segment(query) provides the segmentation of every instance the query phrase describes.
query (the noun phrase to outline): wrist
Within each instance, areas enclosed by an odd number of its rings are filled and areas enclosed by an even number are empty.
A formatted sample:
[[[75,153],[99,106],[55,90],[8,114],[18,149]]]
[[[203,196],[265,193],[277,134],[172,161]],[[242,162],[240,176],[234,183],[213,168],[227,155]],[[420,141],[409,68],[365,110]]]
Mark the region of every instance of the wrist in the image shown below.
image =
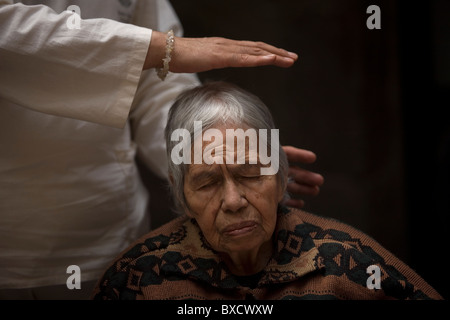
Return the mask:
[[[157,69],[157,74],[159,78],[163,81],[164,81],[169,71],[169,65],[172,59],[172,52],[174,48],[174,44],[175,42],[173,30],[169,30],[166,36],[166,38],[165,57],[163,60],[163,67]]]

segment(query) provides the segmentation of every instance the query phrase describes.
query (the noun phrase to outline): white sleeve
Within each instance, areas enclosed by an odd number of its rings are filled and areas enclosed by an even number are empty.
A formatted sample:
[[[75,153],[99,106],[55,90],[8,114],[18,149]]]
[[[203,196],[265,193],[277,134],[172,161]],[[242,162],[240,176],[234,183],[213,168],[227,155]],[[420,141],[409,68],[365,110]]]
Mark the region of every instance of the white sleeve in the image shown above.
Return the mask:
[[[150,170],[158,176],[162,178],[167,178],[167,165],[166,146],[164,134],[168,113],[171,106],[178,95],[183,91],[200,83],[195,74],[169,74],[164,82],[154,75],[154,70],[146,70],[136,96],[130,117],[130,121],[133,134],[133,139],[137,145],[137,155]]]
[[[11,1],[0,0],[0,96],[18,105],[45,113],[88,121],[120,128],[125,125],[141,77],[142,69],[151,39],[151,29],[106,19],[90,19],[82,20],[79,29],[69,28],[67,22],[74,14],[67,12],[57,14],[45,5],[27,6],[19,3],[10,5]]]
[[[133,105],[130,117],[131,126],[133,133],[133,138],[137,145],[137,155],[150,170],[158,176],[162,178],[167,178],[167,163],[166,148],[164,134],[168,113],[171,106],[178,95],[185,89],[201,84],[196,74],[176,73],[169,73],[165,81],[161,81],[156,75],[155,70],[147,70],[143,72],[142,77]],[[182,26],[173,8],[168,1],[156,0],[140,0],[135,23],[141,26],[164,32],[172,29],[177,36],[182,37],[183,33]],[[148,24],[151,20],[154,24]],[[152,15],[152,19],[148,18]]]

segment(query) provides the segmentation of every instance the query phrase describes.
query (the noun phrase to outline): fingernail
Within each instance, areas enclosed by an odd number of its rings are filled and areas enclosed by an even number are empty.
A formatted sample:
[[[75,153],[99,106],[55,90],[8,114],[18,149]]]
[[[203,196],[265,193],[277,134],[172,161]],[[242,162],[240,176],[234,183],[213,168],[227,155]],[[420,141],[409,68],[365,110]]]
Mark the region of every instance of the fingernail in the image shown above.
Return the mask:
[[[293,59],[297,59],[298,57],[298,55],[297,54],[292,52],[288,52],[289,56],[293,58]]]

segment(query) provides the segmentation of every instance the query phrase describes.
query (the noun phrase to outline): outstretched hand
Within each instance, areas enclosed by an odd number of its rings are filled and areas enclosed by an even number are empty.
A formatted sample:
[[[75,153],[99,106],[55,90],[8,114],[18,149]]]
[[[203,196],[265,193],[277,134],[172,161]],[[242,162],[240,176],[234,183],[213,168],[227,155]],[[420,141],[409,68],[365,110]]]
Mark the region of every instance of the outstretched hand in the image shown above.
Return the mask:
[[[174,48],[169,66],[169,71],[177,73],[194,73],[229,67],[252,67],[272,65],[285,68],[292,66],[298,58],[297,54],[293,53],[287,51],[262,42],[232,40],[219,37],[191,38],[175,37],[175,43]],[[144,66],[145,69],[162,67],[162,60],[165,56],[166,34],[157,31],[153,31],[151,43]]]
[[[320,190],[320,186],[324,183],[324,179],[322,175],[306,170],[295,165],[292,163],[299,163],[310,164],[315,162],[317,157],[314,153],[310,151],[289,146],[282,146],[287,156],[289,163],[289,179],[287,187],[288,193],[297,196],[312,195],[314,196],[319,194]],[[304,200],[291,198],[287,200],[284,204],[291,207],[302,208],[304,207]]]

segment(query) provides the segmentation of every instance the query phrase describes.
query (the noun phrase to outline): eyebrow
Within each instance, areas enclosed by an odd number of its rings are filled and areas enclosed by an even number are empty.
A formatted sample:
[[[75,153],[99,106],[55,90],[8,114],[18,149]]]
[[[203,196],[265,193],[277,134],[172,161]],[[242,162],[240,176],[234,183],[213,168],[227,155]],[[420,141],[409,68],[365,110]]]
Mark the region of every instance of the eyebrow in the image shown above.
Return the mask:
[[[234,172],[239,174],[244,173],[247,171],[258,169],[258,170],[263,166],[259,163],[255,164],[250,164],[246,163],[244,164],[240,164],[232,165],[232,168],[231,166],[230,171]]]
[[[217,176],[218,172],[217,168],[212,170],[199,170],[199,172],[194,173],[190,175],[190,180],[195,184],[200,183],[204,181],[212,178],[216,176]]]

